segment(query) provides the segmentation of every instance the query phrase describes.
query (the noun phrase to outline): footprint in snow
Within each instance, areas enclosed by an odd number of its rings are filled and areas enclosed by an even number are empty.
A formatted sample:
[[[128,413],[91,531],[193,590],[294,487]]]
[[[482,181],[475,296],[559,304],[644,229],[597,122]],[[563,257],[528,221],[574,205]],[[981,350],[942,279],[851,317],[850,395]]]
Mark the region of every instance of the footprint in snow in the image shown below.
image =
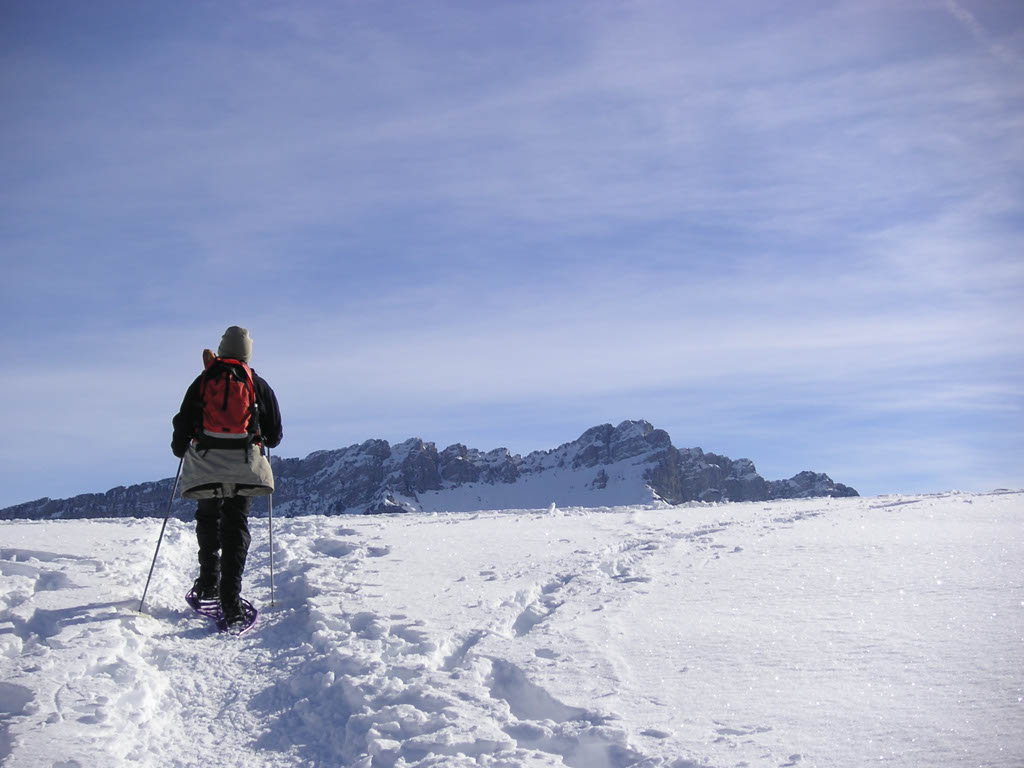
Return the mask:
[[[671,734],[665,731],[654,729],[648,729],[641,732],[641,735],[657,739],[665,739],[670,738]]]
[[[358,549],[357,545],[347,542],[332,540],[318,540],[314,546],[314,550],[326,556],[340,558],[350,555]]]

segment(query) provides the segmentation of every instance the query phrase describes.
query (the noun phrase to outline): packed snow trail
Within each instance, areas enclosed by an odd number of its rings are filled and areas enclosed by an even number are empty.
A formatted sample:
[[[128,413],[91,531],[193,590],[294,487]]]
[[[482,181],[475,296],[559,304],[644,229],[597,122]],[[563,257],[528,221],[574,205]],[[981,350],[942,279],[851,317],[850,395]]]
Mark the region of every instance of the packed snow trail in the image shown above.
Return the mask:
[[[455,766],[614,768],[666,766],[857,766],[880,759],[899,766],[954,764],[1019,766],[1024,750],[1024,591],[1019,566],[1024,550],[1024,494],[795,501],[660,509],[569,510],[385,517],[304,517],[275,521],[276,606],[270,609],[266,520],[256,518],[244,591],[261,609],[258,627],[242,637],[225,637],[183,604],[196,570],[193,525],[170,521],[143,616],[135,611],[160,525],[152,520],[17,522],[0,523],[0,755],[4,768],[114,766]]]

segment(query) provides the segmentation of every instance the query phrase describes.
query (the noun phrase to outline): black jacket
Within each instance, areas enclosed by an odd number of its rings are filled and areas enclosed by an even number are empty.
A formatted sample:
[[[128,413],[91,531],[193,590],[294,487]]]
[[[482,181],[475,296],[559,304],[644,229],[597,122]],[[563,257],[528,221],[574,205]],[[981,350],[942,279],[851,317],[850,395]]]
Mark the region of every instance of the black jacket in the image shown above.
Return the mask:
[[[177,458],[184,456],[192,439],[202,432],[202,401],[200,395],[200,387],[203,376],[201,373],[188,388],[179,411],[173,418],[172,451]],[[267,382],[252,371],[253,387],[259,411],[259,424],[262,444],[270,448],[278,447],[283,437],[283,432],[279,406],[274,392]]]

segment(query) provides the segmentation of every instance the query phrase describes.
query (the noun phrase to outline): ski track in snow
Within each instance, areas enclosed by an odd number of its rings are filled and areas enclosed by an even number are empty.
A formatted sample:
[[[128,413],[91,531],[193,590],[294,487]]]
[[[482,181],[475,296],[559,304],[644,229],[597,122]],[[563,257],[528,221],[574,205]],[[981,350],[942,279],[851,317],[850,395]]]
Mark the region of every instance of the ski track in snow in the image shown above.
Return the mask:
[[[244,591],[262,610],[255,630],[237,639],[218,634],[184,605],[183,597],[194,576],[195,541],[190,523],[169,522],[143,616],[136,611],[159,526],[150,520],[15,523],[6,527],[22,545],[0,546],[0,663],[0,757],[4,767],[83,768],[87,766],[358,766],[365,768],[452,766],[568,766],[580,768],[837,765],[832,755],[805,755],[768,713],[755,722],[693,711],[680,715],[669,700],[688,672],[661,668],[667,658],[636,659],[650,648],[630,639],[639,622],[662,628],[662,617],[636,617],[637,606],[664,606],[659,589],[715,579],[723,559],[759,556],[750,549],[836,510],[897,514],[925,497],[732,505],[654,510],[561,510],[372,518],[304,517],[277,521],[275,533],[275,607],[269,606],[267,520],[252,518],[253,538]],[[505,542],[486,535],[497,528]]]

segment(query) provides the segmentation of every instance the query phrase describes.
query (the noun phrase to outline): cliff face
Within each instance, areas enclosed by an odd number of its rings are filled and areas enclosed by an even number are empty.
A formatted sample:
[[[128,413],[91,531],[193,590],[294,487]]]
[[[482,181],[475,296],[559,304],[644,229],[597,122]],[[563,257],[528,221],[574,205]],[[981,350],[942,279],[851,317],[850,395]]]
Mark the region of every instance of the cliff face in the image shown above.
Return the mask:
[[[401,511],[465,511],[479,509],[542,508],[554,503],[560,506],[606,506],[663,502],[675,504],[691,501],[747,501],[818,496],[855,496],[858,492],[822,474],[804,471],[787,480],[765,481],[748,458],[734,460],[696,448],[677,449],[667,433],[644,421],[626,421],[615,427],[607,423],[587,430],[577,439],[548,451],[538,451],[522,457],[502,448],[483,452],[456,443],[439,452],[434,444],[415,438],[393,446],[379,439],[335,450],[315,452],[304,458],[273,458],[276,481],[274,512],[284,515],[396,512]],[[104,494],[86,494],[63,500],[43,499],[0,510],[0,519],[18,518],[163,516],[173,480],[166,480],[113,489]],[[179,498],[174,501],[173,512],[183,517],[191,515],[195,505]]]
[[[751,501],[822,496],[842,497],[859,495],[853,488],[834,482],[827,474],[804,471],[787,480],[767,481],[758,474],[752,461],[748,459],[733,459],[712,453],[706,453],[699,448],[674,450],[675,455],[657,467],[652,475],[652,486],[663,500],[674,504],[689,501]]]

